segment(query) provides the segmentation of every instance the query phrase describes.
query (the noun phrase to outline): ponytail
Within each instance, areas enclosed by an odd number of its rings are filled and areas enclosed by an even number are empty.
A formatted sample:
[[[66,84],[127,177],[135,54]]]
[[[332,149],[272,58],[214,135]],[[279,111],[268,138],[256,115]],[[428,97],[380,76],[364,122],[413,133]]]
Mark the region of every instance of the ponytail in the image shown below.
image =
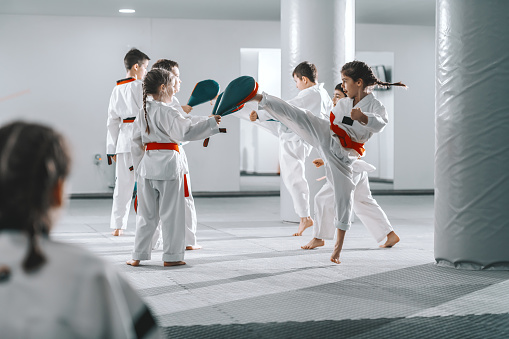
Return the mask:
[[[146,126],[146,130],[147,134],[150,134],[150,130],[148,122],[147,114],[146,103],[147,93],[145,87],[143,89],[143,103],[144,115],[147,127]]]
[[[46,259],[38,245],[38,243],[34,228],[34,227],[28,229],[29,241],[29,246],[28,253],[26,257],[23,262],[22,266],[25,272],[30,272],[34,270],[43,265],[46,261]]]
[[[387,88],[391,86],[398,86],[407,88],[407,86],[401,82],[394,83],[384,82],[378,79],[373,72],[373,71],[365,62],[355,60],[351,62],[344,64],[341,71],[342,74],[351,78],[355,81],[362,79],[365,87],[374,86],[384,87]]]
[[[401,87],[408,88],[406,85],[401,82],[394,83],[384,82],[383,82],[378,79],[376,81],[376,85],[380,87],[387,88],[391,87],[392,86],[397,86]]]
[[[150,128],[149,128],[146,105],[146,99],[148,95],[158,95],[160,85],[171,86],[171,82],[174,77],[171,72],[165,69],[161,68],[152,68],[146,75],[143,81],[143,103],[144,115],[147,126],[146,129],[146,133],[150,135]]]

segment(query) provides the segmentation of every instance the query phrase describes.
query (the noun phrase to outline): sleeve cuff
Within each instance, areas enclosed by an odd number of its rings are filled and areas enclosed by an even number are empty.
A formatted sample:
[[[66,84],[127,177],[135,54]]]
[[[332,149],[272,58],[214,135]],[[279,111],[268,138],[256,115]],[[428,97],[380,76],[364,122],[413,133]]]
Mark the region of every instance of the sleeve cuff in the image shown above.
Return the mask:
[[[258,109],[263,109],[263,107],[267,105],[267,94],[264,92],[262,92],[262,99],[258,104]]]
[[[216,122],[215,118],[214,117],[210,117],[209,120],[209,125],[212,130],[218,133],[219,133],[219,126]]]

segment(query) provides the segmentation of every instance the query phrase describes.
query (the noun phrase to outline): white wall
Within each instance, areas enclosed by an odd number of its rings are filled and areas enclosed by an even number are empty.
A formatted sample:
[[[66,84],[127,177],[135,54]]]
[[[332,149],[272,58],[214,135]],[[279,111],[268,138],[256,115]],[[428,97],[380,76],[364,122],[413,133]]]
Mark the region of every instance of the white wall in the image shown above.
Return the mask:
[[[435,95],[434,91],[435,77],[435,27],[425,26],[380,25],[358,24],[356,28],[356,45],[357,51],[378,51],[394,53],[394,71],[392,77],[393,82],[401,81],[408,85],[409,89],[394,88],[394,189],[432,189],[434,185],[434,154],[435,110],[434,103]]]
[[[106,128],[105,123],[109,97],[116,80],[126,77],[122,59],[130,47],[137,47],[152,58],[150,65],[159,58],[169,58],[179,62],[182,80],[182,90],[177,96],[181,102],[186,102],[196,82],[208,78],[217,80],[223,89],[231,80],[240,75],[240,48],[279,48],[279,22],[229,21],[120,18],[42,16],[0,15],[0,63],[3,69],[0,85],[0,124],[16,119],[36,120],[54,126],[68,137],[72,145],[74,162],[71,193],[100,193],[111,192],[111,169],[103,163],[99,166],[94,165],[93,160],[96,153],[104,155]],[[226,117],[222,123],[229,133],[213,136],[208,148],[203,148],[200,142],[191,143],[186,147],[193,183],[193,191],[239,191],[239,119]],[[204,104],[195,108],[193,114],[208,115],[212,109],[210,105]]]

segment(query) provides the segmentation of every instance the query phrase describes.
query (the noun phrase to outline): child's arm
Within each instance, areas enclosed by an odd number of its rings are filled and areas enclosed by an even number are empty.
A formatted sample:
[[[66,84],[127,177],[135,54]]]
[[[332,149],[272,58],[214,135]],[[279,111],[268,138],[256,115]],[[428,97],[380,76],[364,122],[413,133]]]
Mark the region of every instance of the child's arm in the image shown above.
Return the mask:
[[[170,138],[174,140],[181,141],[188,141],[199,140],[207,138],[215,134],[219,133],[219,129],[218,125],[221,119],[221,116],[215,115],[211,116],[206,119],[196,122],[190,119],[186,119],[179,114],[178,116],[174,117],[173,121],[170,123],[169,134]]]
[[[379,105],[374,108],[373,112],[363,112],[358,108],[352,109],[351,114],[352,119],[357,121],[368,130],[373,133],[381,132],[388,122],[388,118],[386,110],[383,105]]]

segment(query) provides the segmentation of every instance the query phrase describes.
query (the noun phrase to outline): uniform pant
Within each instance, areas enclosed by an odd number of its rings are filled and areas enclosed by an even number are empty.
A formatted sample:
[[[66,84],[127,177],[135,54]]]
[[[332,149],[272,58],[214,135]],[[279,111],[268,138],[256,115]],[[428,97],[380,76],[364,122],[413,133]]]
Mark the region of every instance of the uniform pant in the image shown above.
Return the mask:
[[[386,215],[371,194],[367,172],[364,171],[360,173],[354,171],[353,179],[356,184],[354,194],[353,209],[355,213],[377,242],[381,242],[393,229]],[[328,181],[315,197],[315,223],[313,233],[313,238],[333,240],[335,233],[334,220],[335,216],[334,205],[334,194],[332,185]]]
[[[135,260],[151,260],[152,242],[153,236],[160,220],[163,243],[163,261],[180,261],[184,259],[185,243],[185,200],[184,193],[183,176],[173,180],[154,180],[138,177],[138,210],[136,220],[136,230],[134,250],[131,257]]]
[[[276,119],[285,125],[305,141],[318,150],[323,156],[330,175],[329,180],[334,189],[335,207],[335,227],[346,231],[350,228],[353,204],[355,184],[353,180],[352,162],[357,159],[351,156],[347,150],[341,148],[337,140],[334,140],[330,130],[330,122],[315,116],[310,112],[291,105],[280,99],[269,95],[264,95],[263,100],[259,103],[259,108],[265,110]]]
[[[111,217],[110,222],[110,228],[115,229],[126,229],[135,182],[131,153],[118,153],[116,156],[116,176]]]
[[[279,151],[281,177],[292,198],[293,203],[296,214],[301,218],[310,216],[309,197],[309,187],[305,175],[305,161],[312,148],[305,142],[301,139],[296,141],[289,141],[280,139],[279,144]]]
[[[188,187],[189,196],[185,198],[185,246],[194,246],[198,245],[197,242],[196,232],[197,228],[197,222],[196,211],[194,201],[192,194],[191,185],[189,174],[186,175]],[[159,224],[153,236],[152,241],[152,248],[157,249],[162,241],[161,232],[161,225]]]

